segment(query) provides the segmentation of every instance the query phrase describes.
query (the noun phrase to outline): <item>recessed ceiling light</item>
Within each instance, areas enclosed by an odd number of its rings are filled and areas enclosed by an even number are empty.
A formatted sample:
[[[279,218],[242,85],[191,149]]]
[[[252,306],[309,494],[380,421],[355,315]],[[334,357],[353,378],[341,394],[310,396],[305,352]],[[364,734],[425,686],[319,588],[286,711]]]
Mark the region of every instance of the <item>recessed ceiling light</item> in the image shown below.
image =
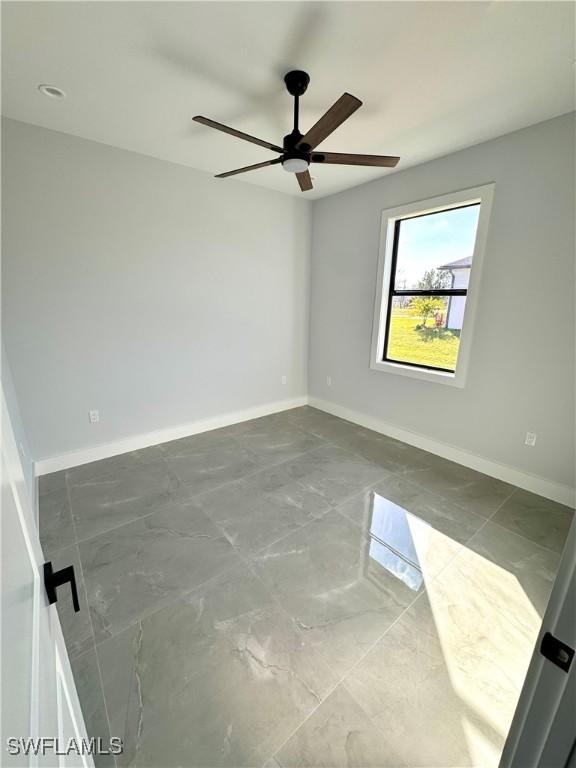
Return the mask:
[[[55,98],[57,99],[61,98],[65,98],[66,94],[63,90],[55,86],[47,84],[41,84],[38,86],[38,90],[45,95],[51,98]]]

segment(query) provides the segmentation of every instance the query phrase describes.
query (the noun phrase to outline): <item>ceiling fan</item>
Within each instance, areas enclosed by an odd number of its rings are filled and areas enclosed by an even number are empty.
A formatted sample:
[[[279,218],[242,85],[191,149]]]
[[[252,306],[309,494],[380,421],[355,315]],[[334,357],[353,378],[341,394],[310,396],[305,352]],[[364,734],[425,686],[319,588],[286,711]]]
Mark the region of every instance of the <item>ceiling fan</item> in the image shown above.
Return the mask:
[[[284,137],[282,147],[257,138],[202,116],[194,116],[194,121],[281,154],[277,158],[219,174],[215,178],[224,178],[238,174],[281,163],[284,170],[296,174],[302,192],[313,188],[308,166],[312,163],[337,164],[382,167],[396,167],[400,157],[326,152],[314,152],[315,148],[362,105],[361,101],[347,93],[343,94],[305,135],[301,134],[298,128],[299,112],[299,97],[306,92],[310,79],[306,72],[297,70],[286,73],[284,79],[288,91],[294,98],[294,126],[292,132]]]

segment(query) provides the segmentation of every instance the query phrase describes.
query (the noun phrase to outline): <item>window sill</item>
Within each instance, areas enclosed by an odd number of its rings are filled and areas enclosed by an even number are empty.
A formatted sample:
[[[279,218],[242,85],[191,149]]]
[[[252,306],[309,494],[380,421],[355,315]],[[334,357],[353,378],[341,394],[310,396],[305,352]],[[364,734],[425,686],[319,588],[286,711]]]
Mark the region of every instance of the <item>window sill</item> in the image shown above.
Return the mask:
[[[456,387],[460,388],[464,387],[464,377],[462,372],[451,373],[442,371],[435,371],[397,363],[378,361],[380,362],[372,362],[370,368],[374,370],[404,376],[417,379]]]

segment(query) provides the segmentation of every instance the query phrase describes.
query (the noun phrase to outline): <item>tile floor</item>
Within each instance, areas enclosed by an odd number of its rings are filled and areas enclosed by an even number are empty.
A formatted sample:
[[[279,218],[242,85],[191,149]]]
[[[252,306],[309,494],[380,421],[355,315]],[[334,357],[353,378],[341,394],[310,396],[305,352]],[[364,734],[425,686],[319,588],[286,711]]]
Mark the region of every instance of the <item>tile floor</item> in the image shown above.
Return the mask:
[[[58,567],[73,563],[80,580],[81,612],[75,615],[64,600],[58,606],[89,734],[121,736],[125,746],[117,766],[277,767],[281,766],[430,767],[497,766],[572,517],[568,508],[311,408],[301,408],[46,476],[41,480],[40,526],[45,553]],[[114,758],[100,758],[99,765],[111,765]]]

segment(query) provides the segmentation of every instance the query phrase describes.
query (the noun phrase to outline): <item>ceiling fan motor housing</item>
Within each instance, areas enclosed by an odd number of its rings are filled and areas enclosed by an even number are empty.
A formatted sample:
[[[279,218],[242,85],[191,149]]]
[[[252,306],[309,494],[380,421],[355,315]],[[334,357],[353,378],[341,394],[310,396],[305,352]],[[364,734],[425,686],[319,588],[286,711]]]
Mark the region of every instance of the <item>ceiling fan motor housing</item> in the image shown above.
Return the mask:
[[[288,92],[293,96],[302,96],[306,91],[310,81],[310,77],[306,72],[298,70],[288,72],[285,76],[284,79]]]
[[[302,139],[302,134],[296,129],[284,137],[283,142],[284,152],[282,156],[282,163],[284,170],[291,172],[301,172],[306,171],[310,163],[310,153],[307,149],[307,144],[301,147],[297,147],[298,142]]]

